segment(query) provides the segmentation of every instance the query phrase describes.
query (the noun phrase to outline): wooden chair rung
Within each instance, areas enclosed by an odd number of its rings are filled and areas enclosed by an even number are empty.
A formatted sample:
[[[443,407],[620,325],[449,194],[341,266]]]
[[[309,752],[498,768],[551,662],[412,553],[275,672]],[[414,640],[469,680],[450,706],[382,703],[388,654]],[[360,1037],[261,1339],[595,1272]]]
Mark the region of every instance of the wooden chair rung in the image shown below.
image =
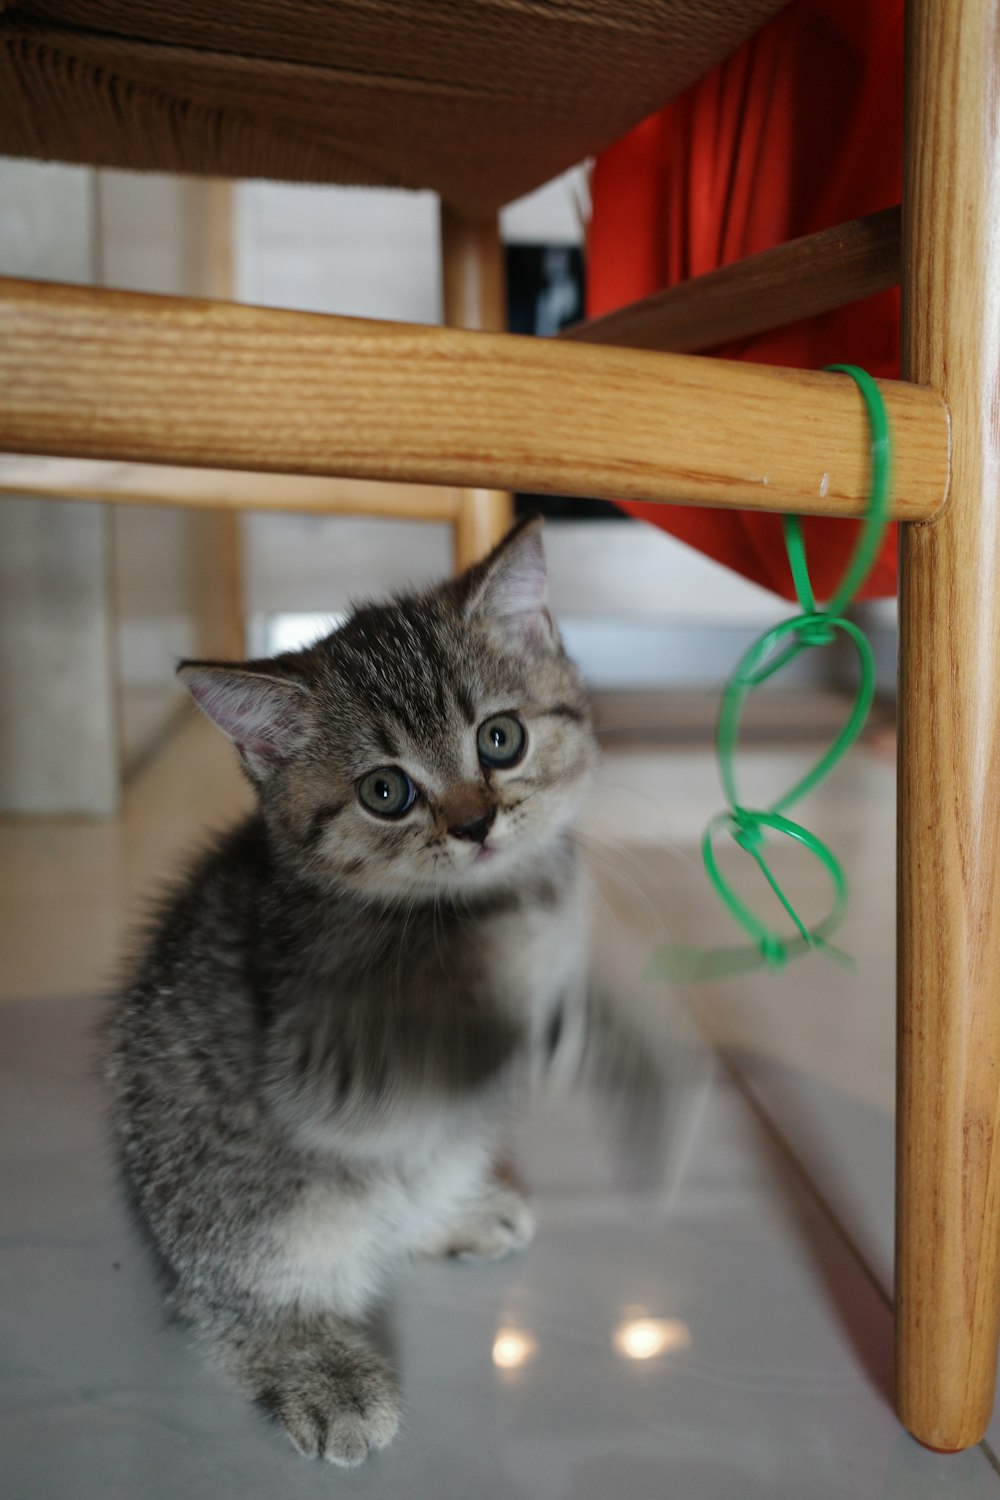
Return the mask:
[[[459,500],[454,489],[387,481],[349,479],[314,475],[281,474],[90,459],[0,454],[0,494],[84,499],[127,504],[247,511],[289,511],[324,514],[366,514],[382,517],[455,523]]]
[[[833,310],[900,284],[900,208],[896,206],[789,242],[685,282],[600,317],[565,328],[559,336],[566,340],[675,352],[698,352]]]
[[[849,516],[863,513],[869,485],[869,436],[864,407],[847,376],[513,336],[369,321],[41,283],[0,281],[0,451],[346,477],[360,479]],[[900,381],[881,384],[897,443],[894,516],[924,521],[940,510],[948,490],[948,411],[935,393]]]

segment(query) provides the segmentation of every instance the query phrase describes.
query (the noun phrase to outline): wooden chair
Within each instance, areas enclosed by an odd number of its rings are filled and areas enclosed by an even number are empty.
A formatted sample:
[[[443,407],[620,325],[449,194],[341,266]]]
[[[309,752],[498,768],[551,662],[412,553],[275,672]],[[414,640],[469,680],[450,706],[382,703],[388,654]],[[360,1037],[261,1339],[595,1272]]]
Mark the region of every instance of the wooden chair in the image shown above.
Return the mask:
[[[491,0],[472,8],[450,0],[362,8],[342,0],[303,0],[290,7],[257,2],[223,18],[211,0],[182,0],[141,13],[124,0],[30,0],[13,13],[0,6],[0,152],[109,166],[242,177],[435,189],[442,196],[442,263],[445,322],[461,328],[505,328],[504,270],[496,210],[612,139],[728,51],[779,8],[783,0],[708,5],[706,19],[688,26],[680,49],[664,20],[689,8],[679,0],[630,6],[627,16],[605,2],[568,15]],[[158,476],[108,465],[84,470],[37,465],[0,471],[0,488],[9,492],[71,495],[70,483],[85,481],[87,498],[168,503],[209,503],[367,513],[444,521],[452,526],[456,567],[463,568],[488,549],[512,522],[511,496],[478,486],[416,489],[398,482],[303,482],[294,497],[261,476],[245,487],[237,476],[204,483],[195,474]]]
[[[215,545],[229,556],[232,587],[223,640],[239,641],[244,629],[238,512],[254,510],[289,510],[327,514],[353,514],[444,523],[451,528],[454,565],[459,572],[486,553],[509,528],[513,519],[512,496],[500,491],[311,475],[307,476],[161,465],[0,455],[0,494],[73,498],[133,505],[177,505],[217,510],[224,523],[214,531]],[[495,220],[473,224],[443,207],[441,214],[443,304],[447,323],[470,329],[503,329],[506,324],[506,295],[503,250]],[[210,230],[213,242],[228,238],[230,226],[217,223]],[[229,208],[229,194],[216,193]]]
[[[16,282],[0,286],[0,446],[12,454],[588,495],[852,516],[863,509],[868,471],[866,417],[847,377],[717,362],[663,349],[696,350],[788,314],[840,304],[895,277],[897,233],[890,216],[771,253],[554,342]],[[899,944],[898,1404],[903,1421],[926,1444],[953,1451],[980,1440],[992,1409],[1000,1303],[1000,834],[1000,736],[997,481],[1000,474],[1000,227],[994,186],[1000,162],[994,114],[1000,85],[1000,0],[909,0],[902,264],[905,381],[882,384],[898,450],[894,513],[901,522]],[[778,8],[774,0],[555,7],[415,3],[359,9],[327,0],[280,7],[280,30],[265,2],[221,10],[203,0],[136,8],[120,0],[31,0],[0,22],[0,151],[120,165],[436,187],[471,237],[500,204],[603,144],[700,74]]]

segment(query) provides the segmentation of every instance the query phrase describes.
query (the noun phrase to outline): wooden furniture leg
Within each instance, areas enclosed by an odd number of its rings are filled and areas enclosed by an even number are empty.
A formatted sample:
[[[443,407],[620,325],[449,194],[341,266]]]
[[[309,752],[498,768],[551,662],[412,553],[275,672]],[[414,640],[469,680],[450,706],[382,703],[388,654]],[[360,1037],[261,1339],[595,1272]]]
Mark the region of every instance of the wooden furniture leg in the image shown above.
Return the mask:
[[[198,520],[195,560],[194,596],[199,628],[198,654],[215,659],[241,659],[246,653],[246,606],[243,570],[243,517],[237,509],[205,509]],[[234,207],[232,182],[222,179],[189,179],[183,184],[187,197],[188,254],[187,283],[194,294],[216,300],[229,300],[236,294],[233,234]]]
[[[506,289],[503,247],[496,218],[475,222],[464,218],[442,203],[441,228],[444,322],[451,327],[503,333],[506,328]],[[505,533],[513,521],[513,502],[510,493],[479,488],[459,489],[454,532],[454,562],[458,573],[486,554]]]
[[[981,1440],[993,1406],[1000,1307],[1000,590],[1000,421],[1000,150],[996,112],[1000,83],[1000,0],[909,0],[903,244],[904,374],[941,392],[952,410],[953,463],[949,503],[939,520],[905,527],[901,543],[898,1001],[897,1396],[901,1419],[917,1438],[936,1449],[957,1450]]]

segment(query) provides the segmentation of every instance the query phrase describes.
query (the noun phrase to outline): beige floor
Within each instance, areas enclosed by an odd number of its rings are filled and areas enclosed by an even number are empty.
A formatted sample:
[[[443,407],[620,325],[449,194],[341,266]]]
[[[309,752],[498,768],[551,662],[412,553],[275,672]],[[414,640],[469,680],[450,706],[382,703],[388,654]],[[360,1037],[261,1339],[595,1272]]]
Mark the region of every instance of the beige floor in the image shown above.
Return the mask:
[[[193,713],[162,753],[135,777],[127,789],[121,816],[110,820],[62,819],[0,820],[0,998],[94,992],[110,984],[130,931],[143,916],[156,889],[181,866],[185,851],[195,846],[207,829],[222,828],[250,803],[250,794],[223,739]]]
[[[117,819],[0,819],[0,998],[92,992],[112,982],[118,960],[161,887],[183,869],[185,857],[211,831],[225,827],[251,804],[251,795],[223,738],[193,712],[161,752],[131,780]],[[686,934],[692,920],[706,939],[729,940],[703,883],[696,850],[706,818],[721,804],[717,772],[711,751],[700,748],[659,749],[642,745],[605,752],[601,781],[584,825],[592,858],[626,905],[638,904],[649,916],[651,937]],[[892,867],[892,774],[862,751],[810,805],[818,833],[840,831],[855,854],[853,875],[865,895],[856,906],[872,930],[871,894],[884,892]],[[778,752],[756,747],[748,758],[757,790],[782,787],[816,753],[808,748]],[[787,1026],[773,1042],[786,1053],[792,1044]],[[884,1103],[884,1090],[873,1076],[864,1085]],[[734,1015],[724,1029],[729,1038],[743,1035]],[[719,1006],[709,1012],[719,1022]]]
[[[647,1007],[661,1007],[673,1030],[682,1035],[693,1076],[702,1072],[697,1050],[719,1049],[804,1165],[887,1295],[891,1276],[892,1125],[894,1090],[893,938],[894,774],[887,757],[858,749],[803,809],[802,820],[842,855],[852,887],[851,911],[841,937],[857,968],[848,972],[826,959],[810,957],[780,973],[762,972],[681,992],[643,985],[642,970],[662,942],[726,944],[741,940],[708,887],[697,850],[706,821],[720,806],[718,772],[710,749],[638,747],[606,752],[601,779],[585,821],[586,842],[599,890],[595,912],[600,948],[617,983],[625,982]],[[225,827],[251,800],[228,746],[208,723],[193,713],[163,752],[132,780],[118,819],[0,822],[0,999],[90,994],[106,989],[155,897],[209,830]],[[743,757],[747,800],[769,800],[795,781],[818,752],[814,746],[780,750],[756,747]],[[778,848],[773,863],[806,915],[819,916],[826,900],[825,878],[792,850]]]
[[[545,1179],[551,1285],[541,1303],[550,1340],[566,1335],[563,1365],[537,1388],[539,1401],[559,1404],[584,1366],[594,1375],[592,1416],[573,1427],[577,1446],[615,1410],[621,1375],[578,1360],[578,1331],[564,1313],[575,1289],[589,1308],[617,1276],[635,1303],[691,1302],[696,1348],[671,1372],[659,1367],[648,1413],[627,1402],[600,1440],[609,1451],[648,1441],[649,1463],[621,1493],[654,1494],[681,1472],[710,1500],[745,1494],[899,1497],[996,1494],[1000,1424],[995,1417],[984,1451],[945,1461],[921,1452],[895,1425],[885,1399],[891,1287],[893,1082],[893,771],[888,757],[861,748],[802,809],[802,820],[841,855],[853,888],[851,912],[839,940],[856,962],[851,972],[821,957],[676,994],[641,982],[648,957],[663,940],[714,945],[738,941],[709,890],[696,852],[706,820],[721,805],[717,773],[709,750],[634,748],[609,753],[583,830],[599,887],[593,927],[602,956],[681,1041],[673,1079],[676,1156],[669,1214],[636,1264],[642,1221],[622,1220],[614,1180],[593,1197],[597,1156],[569,1116],[535,1126],[522,1158]],[[73,1014],[85,1034],[94,1010],[78,998],[104,988],[150,897],[209,828],[223,827],[249,800],[227,746],[207,723],[192,716],[161,757],[133,780],[121,816],[110,822],[0,823],[0,1026],[7,1025],[12,1141],[27,1147],[23,1111],[71,1086],[58,1050],[39,1053],[36,1030],[55,1046]],[[798,778],[817,753],[815,747],[752,750],[745,756],[746,800],[770,800]],[[774,865],[806,915],[818,915],[827,897],[822,880],[792,852],[777,850]],[[526,1260],[503,1296],[524,1313],[548,1260]],[[32,1363],[47,1295],[41,1282],[19,1346]],[[59,1155],[46,1148],[58,1190],[45,1212],[55,1214],[67,1188],[68,1135]],[[17,1156],[11,1182],[36,1216],[44,1206]],[[164,1390],[190,1379],[182,1347],[172,1346]],[[664,1426],[658,1413],[688,1394],[694,1404]],[[752,1453],[760,1466],[755,1488],[736,1481]],[[211,1454],[216,1413],[191,1449]],[[553,1480],[523,1493],[584,1494]],[[726,1431],[698,1423],[722,1401]],[[15,1275],[34,1286],[35,1261],[29,1256]],[[77,1089],[91,1111],[93,1084],[81,1074]],[[67,1317],[86,1307],[66,1284]],[[78,1173],[92,1171],[91,1148],[80,1146]],[[470,1289],[466,1319],[478,1317],[479,1299]],[[69,1357],[55,1340],[53,1369]],[[45,1140],[65,1111],[53,1107]],[[597,1251],[614,1223],[614,1246]],[[78,1452],[91,1451],[82,1427]],[[568,1427],[556,1447],[567,1453]],[[109,1436],[107,1462],[119,1451]]]

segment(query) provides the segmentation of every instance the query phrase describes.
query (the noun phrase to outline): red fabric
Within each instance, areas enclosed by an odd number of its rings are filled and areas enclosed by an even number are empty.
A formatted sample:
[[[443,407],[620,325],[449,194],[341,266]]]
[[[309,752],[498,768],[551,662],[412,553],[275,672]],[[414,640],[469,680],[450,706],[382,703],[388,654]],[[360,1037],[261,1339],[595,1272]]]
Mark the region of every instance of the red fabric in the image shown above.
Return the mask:
[[[796,0],[727,62],[601,155],[595,164],[588,262],[588,304],[593,316],[777,244],[898,203],[901,195],[903,0]],[[830,314],[745,340],[717,351],[721,356],[809,369],[840,361],[859,364],[881,378],[899,374],[899,295],[894,290]],[[623,502],[623,507],[785,597],[794,597],[778,516]],[[828,597],[840,577],[857,535],[855,523],[809,518],[804,524],[817,597]],[[865,598],[896,592],[896,540],[893,526],[864,589]]]

